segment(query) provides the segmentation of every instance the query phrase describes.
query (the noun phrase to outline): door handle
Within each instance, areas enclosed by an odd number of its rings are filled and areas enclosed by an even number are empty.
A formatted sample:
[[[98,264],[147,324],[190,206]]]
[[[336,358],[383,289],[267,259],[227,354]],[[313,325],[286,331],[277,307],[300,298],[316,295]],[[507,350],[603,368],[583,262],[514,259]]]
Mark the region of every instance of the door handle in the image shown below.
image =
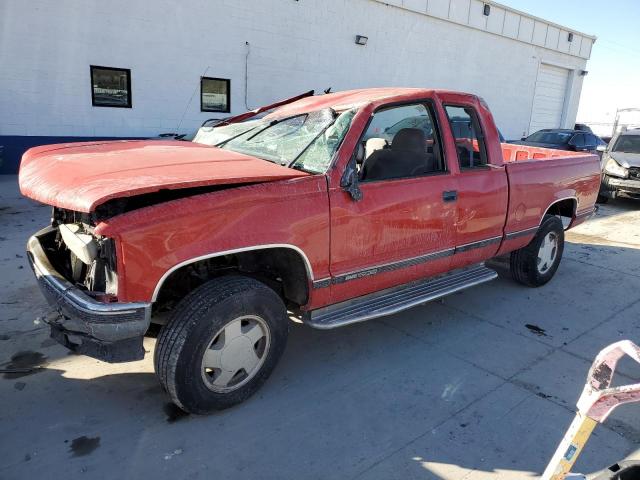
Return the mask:
[[[457,193],[456,189],[451,191],[444,191],[442,195],[443,201],[446,202],[453,202],[457,200]]]

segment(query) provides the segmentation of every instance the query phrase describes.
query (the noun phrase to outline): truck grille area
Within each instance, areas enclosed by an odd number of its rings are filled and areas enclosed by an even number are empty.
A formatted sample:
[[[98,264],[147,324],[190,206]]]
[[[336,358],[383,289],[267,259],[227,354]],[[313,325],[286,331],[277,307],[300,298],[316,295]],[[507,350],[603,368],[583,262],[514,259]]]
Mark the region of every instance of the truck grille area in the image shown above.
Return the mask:
[[[93,232],[93,225],[84,222],[89,219],[87,214],[77,212],[63,211],[55,209],[53,219],[53,229],[49,234],[42,238],[42,246],[49,260],[59,273],[72,284],[94,297],[108,297],[117,295],[117,268],[115,245],[112,239],[95,236]],[[91,256],[78,249],[84,246],[83,241],[90,243]]]

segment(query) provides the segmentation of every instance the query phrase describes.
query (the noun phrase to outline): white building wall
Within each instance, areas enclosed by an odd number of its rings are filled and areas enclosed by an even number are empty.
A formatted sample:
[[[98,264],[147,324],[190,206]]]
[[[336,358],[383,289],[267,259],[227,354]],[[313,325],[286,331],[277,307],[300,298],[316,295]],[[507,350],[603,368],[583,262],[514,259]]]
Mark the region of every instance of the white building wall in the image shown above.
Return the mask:
[[[537,71],[541,62],[554,64],[572,70],[563,126],[574,124],[584,71],[593,39],[576,31],[570,44],[567,29],[491,2],[491,16],[482,15],[483,2],[475,0],[269,0],[158,0],[151,2],[140,0],[1,0],[0,5],[0,135],[67,136],[152,136],[161,132],[193,130],[207,118],[221,118],[226,114],[200,112],[199,76],[231,78],[231,111],[236,113],[314,88],[317,92],[331,86],[335,90],[379,86],[403,86],[443,88],[477,93],[488,102],[505,137],[516,138],[528,132]],[[89,65],[131,68],[133,109],[92,107]],[[356,33],[369,37],[366,47],[354,44]]]

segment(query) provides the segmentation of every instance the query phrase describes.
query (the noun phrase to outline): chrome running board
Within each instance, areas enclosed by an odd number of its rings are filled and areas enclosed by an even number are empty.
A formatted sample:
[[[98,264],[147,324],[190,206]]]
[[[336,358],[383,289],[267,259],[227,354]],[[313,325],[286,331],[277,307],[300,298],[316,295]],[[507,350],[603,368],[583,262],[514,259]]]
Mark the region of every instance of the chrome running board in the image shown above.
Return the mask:
[[[358,298],[349,300],[313,311],[303,317],[303,322],[314,328],[321,329],[330,329],[385,316],[391,315],[412,307],[429,302],[464,289],[487,282],[496,278],[497,273],[481,264],[456,270],[446,274],[374,293]]]

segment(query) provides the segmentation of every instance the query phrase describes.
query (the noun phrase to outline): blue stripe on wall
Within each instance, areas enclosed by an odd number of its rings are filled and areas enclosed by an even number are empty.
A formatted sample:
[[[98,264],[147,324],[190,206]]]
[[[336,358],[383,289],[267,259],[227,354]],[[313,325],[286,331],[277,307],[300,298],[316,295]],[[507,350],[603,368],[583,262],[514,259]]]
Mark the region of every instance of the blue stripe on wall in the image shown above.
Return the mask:
[[[30,148],[36,146],[61,143],[74,142],[135,139],[139,139],[142,137],[83,137],[61,136],[0,136],[0,174],[16,174],[18,171],[20,160],[24,152]]]

